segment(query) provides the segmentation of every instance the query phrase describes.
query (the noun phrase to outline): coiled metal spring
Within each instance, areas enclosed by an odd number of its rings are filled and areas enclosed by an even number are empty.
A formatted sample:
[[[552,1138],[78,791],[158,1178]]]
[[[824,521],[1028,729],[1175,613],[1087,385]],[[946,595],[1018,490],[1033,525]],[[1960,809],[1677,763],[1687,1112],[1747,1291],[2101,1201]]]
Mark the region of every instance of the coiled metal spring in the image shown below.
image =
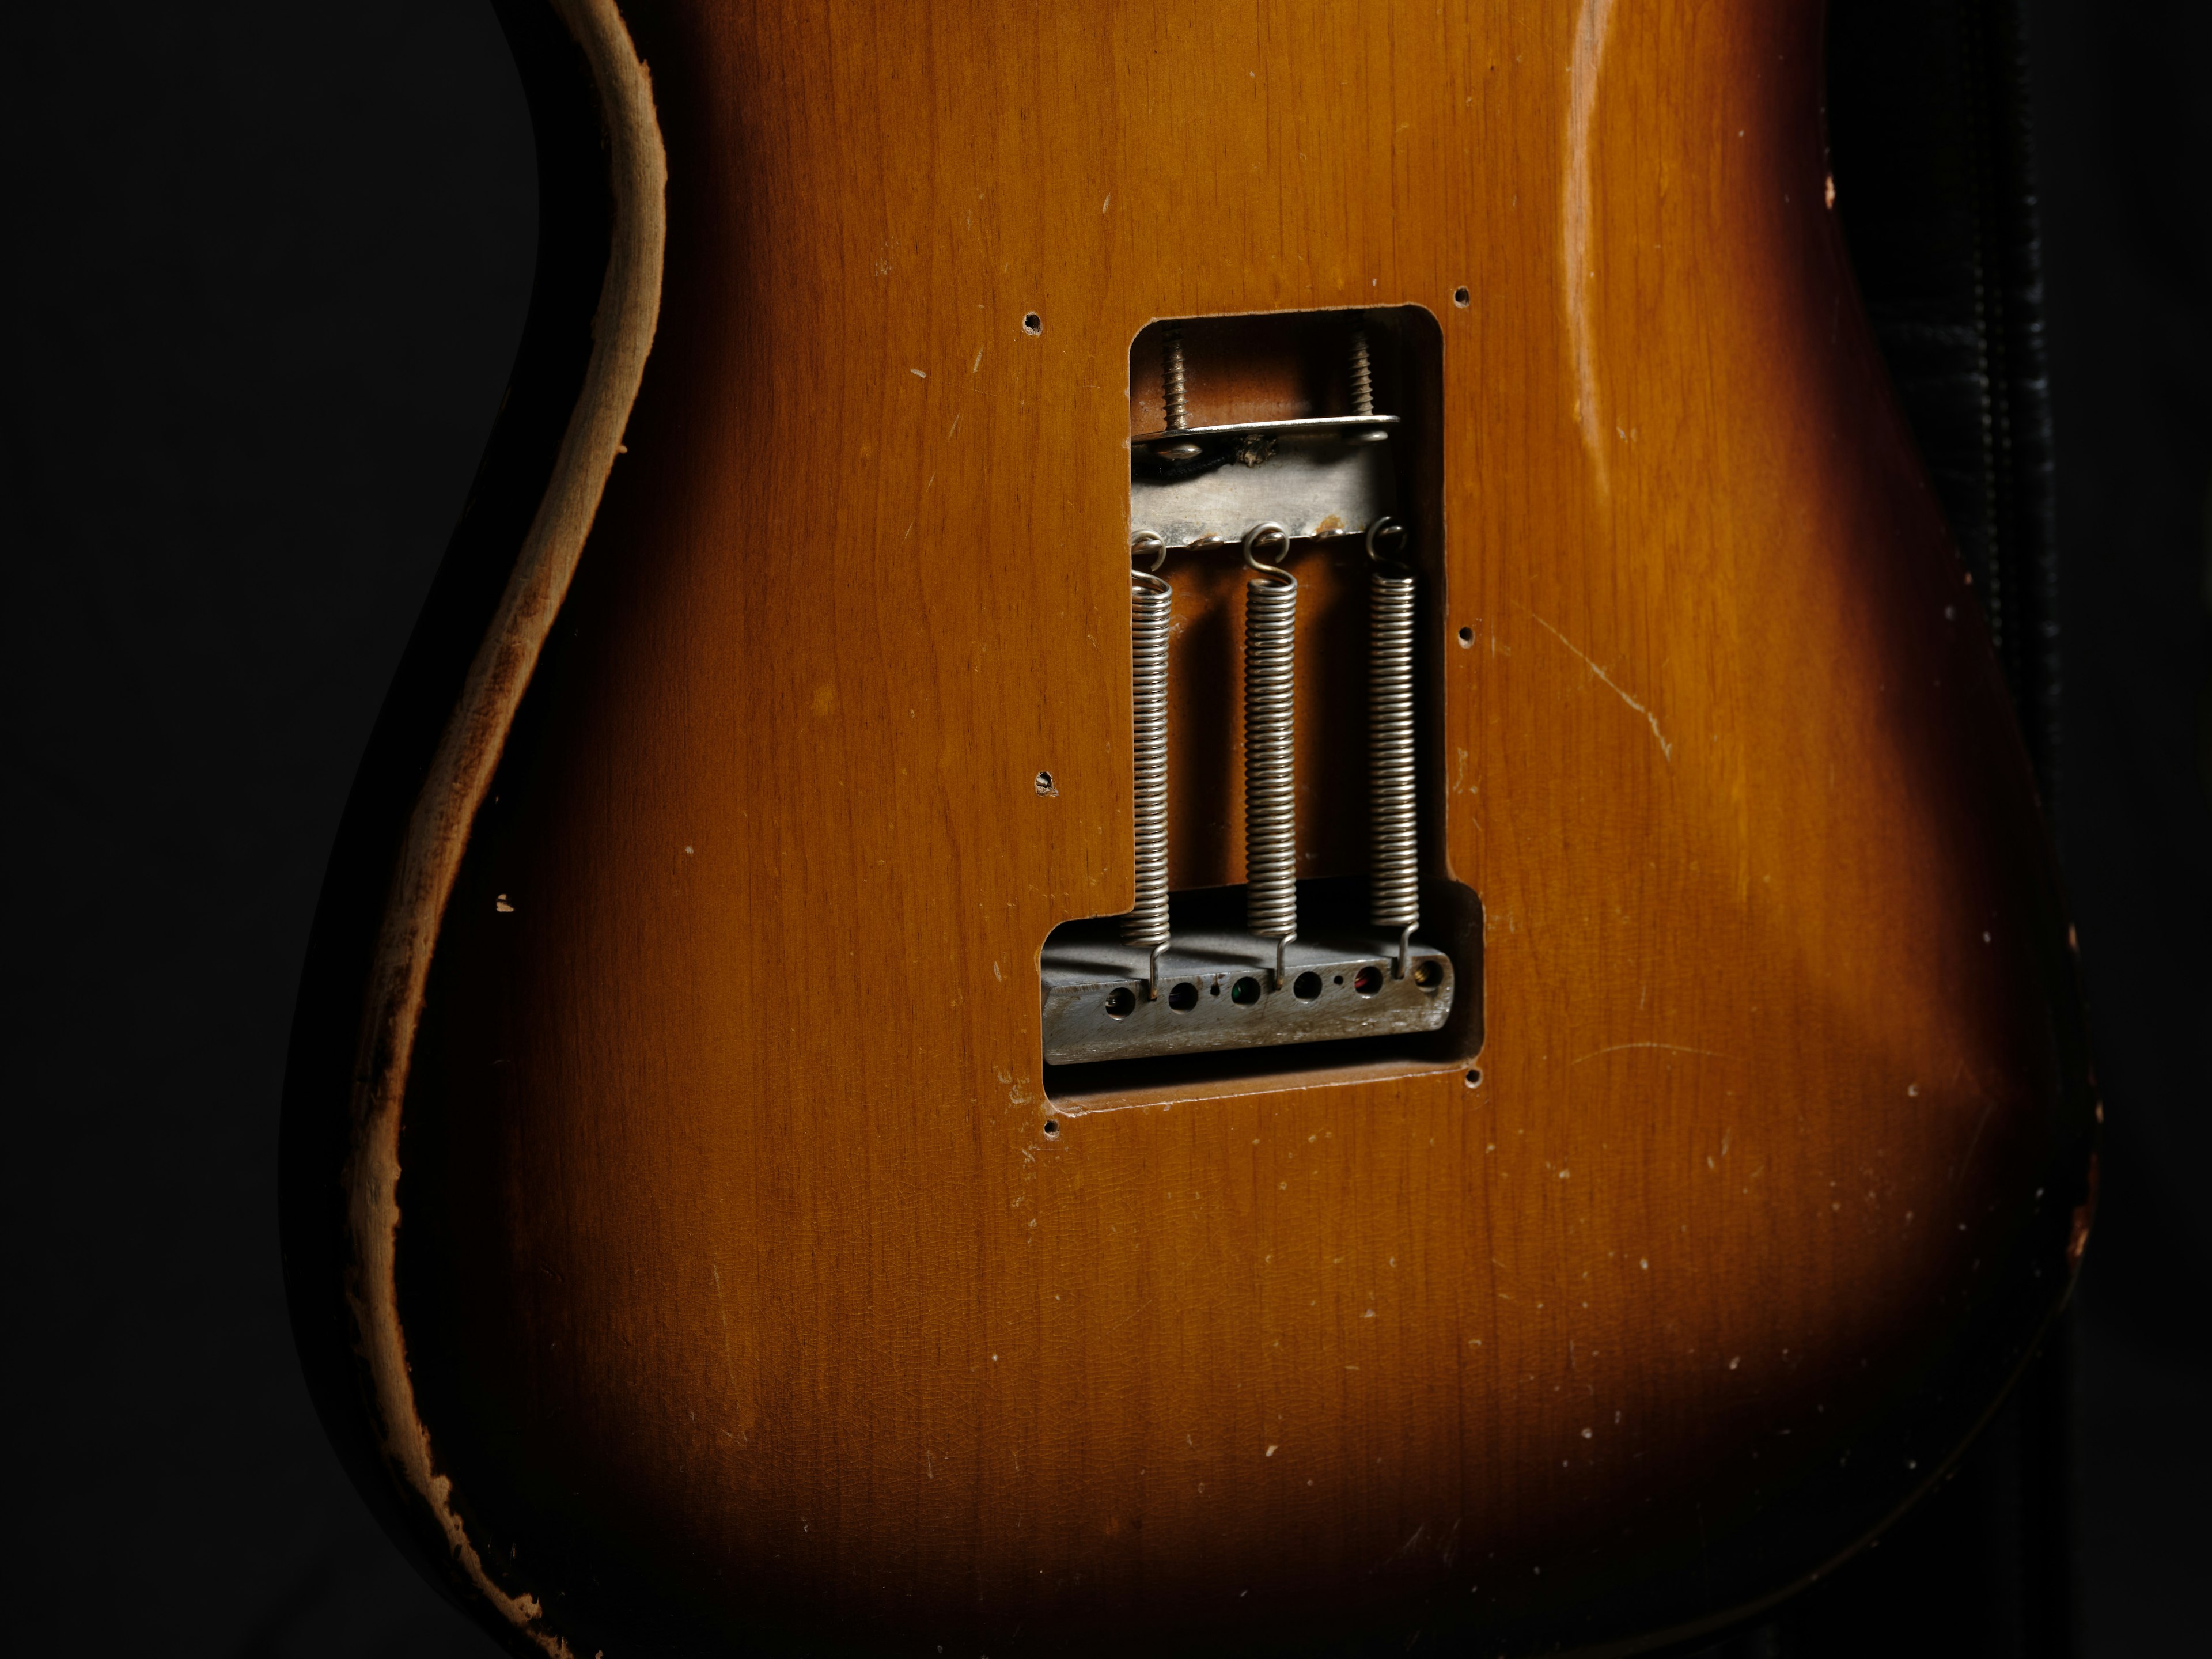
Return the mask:
[[[1245,748],[1247,926],[1254,936],[1275,941],[1276,982],[1281,980],[1286,946],[1297,935],[1293,714],[1297,581],[1288,571],[1258,557],[1259,549],[1271,545],[1287,554],[1289,538],[1283,526],[1271,522],[1255,526],[1243,538],[1244,562],[1253,574],[1246,587],[1245,643]]]
[[[1397,976],[1403,977],[1419,912],[1413,682],[1415,579],[1410,568],[1385,555],[1385,544],[1402,547],[1404,528],[1388,516],[1371,525],[1365,538],[1370,565],[1370,917],[1376,927],[1400,931]]]
[[[1133,553],[1152,556],[1152,569],[1132,571],[1133,657],[1136,906],[1122,921],[1121,935],[1126,945],[1147,951],[1150,994],[1157,1001],[1159,960],[1170,941],[1168,856],[1167,690],[1172,587],[1158,572],[1167,553],[1159,536],[1146,532],[1134,539]]]

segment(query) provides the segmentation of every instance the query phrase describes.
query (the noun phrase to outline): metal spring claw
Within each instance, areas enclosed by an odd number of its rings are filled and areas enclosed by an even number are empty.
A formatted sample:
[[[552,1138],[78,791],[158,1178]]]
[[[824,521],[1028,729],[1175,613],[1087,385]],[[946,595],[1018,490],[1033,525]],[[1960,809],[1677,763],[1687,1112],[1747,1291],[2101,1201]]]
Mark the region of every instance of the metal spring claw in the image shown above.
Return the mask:
[[[1289,536],[1282,525],[1268,521],[1252,527],[1243,538],[1243,563],[1255,574],[1246,586],[1245,648],[1246,848],[1248,928],[1255,936],[1275,941],[1275,984],[1282,984],[1287,945],[1297,935],[1293,717],[1297,581],[1286,569],[1258,558],[1258,548],[1273,544],[1288,551]]]
[[[1370,569],[1370,916],[1376,927],[1400,931],[1395,977],[1404,978],[1409,966],[1412,938],[1419,921],[1418,817],[1415,766],[1413,668],[1416,586],[1411,568],[1385,555],[1381,544],[1389,538],[1402,548],[1406,532],[1394,518],[1378,519],[1365,533]]]
[[[1168,553],[1161,537],[1146,531],[1133,538],[1132,556],[1152,554],[1152,569],[1132,571],[1133,750],[1135,777],[1135,905],[1121,924],[1123,943],[1148,951],[1148,1000],[1158,1000],[1159,961],[1171,942],[1168,862],[1168,774],[1167,726],[1168,659],[1172,598],[1172,586],[1158,574]]]

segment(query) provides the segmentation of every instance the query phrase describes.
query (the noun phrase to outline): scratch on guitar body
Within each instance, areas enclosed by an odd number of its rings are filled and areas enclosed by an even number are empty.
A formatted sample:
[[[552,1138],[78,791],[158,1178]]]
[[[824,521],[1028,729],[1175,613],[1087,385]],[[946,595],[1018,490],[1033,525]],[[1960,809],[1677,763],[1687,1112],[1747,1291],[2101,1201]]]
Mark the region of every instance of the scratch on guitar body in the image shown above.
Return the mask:
[[[1604,670],[1547,621],[1515,600],[1516,606],[1558,640],[1559,643],[1587,667],[1596,678],[1616,694],[1626,706],[1644,717],[1666,759],[1671,762],[1674,745],[1664,735],[1656,716],[1648,707],[1614,681]]]

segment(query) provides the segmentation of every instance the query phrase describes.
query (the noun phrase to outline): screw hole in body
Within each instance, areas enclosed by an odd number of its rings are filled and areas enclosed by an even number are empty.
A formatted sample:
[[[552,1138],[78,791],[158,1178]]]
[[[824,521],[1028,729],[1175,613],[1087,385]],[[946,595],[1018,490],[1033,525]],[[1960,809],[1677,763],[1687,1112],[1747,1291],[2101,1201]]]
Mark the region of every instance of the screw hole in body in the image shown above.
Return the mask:
[[[1177,1012],[1188,1012],[1195,1006],[1197,1002],[1197,987],[1190,982],[1185,981],[1175,985],[1169,993],[1167,999],[1170,1007]]]
[[[1135,1010],[1136,1000],[1134,993],[1126,987],[1115,988],[1108,994],[1104,1004],[1106,1012],[1114,1019],[1124,1019]]]
[[[1382,969],[1370,964],[1358,969],[1354,975],[1353,988],[1358,994],[1366,996],[1373,996],[1378,993],[1383,982]]]
[[[1238,978],[1231,988],[1231,1000],[1240,1006],[1251,1006],[1259,1002],[1261,988],[1258,979],[1249,975]]]
[[[1455,289],[1452,297],[1455,307],[1465,308],[1471,304],[1471,294],[1468,287],[1462,286]]]
[[[1024,332],[1033,337],[1042,334],[1042,321],[1040,314],[1034,312],[1024,313],[1022,323]]]
[[[1322,988],[1322,980],[1317,973],[1308,971],[1297,975],[1292,988],[1294,994],[1301,1001],[1311,1001],[1321,994]]]

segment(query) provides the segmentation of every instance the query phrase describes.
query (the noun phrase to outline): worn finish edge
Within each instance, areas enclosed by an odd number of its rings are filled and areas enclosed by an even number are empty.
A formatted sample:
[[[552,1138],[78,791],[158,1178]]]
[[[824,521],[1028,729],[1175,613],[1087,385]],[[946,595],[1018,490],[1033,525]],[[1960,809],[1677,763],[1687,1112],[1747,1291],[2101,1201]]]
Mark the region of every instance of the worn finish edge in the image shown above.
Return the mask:
[[[346,1292],[356,1350],[366,1367],[380,1447],[396,1476],[428,1506],[460,1572],[499,1614],[556,1659],[571,1659],[568,1644],[538,1625],[544,1607],[532,1594],[507,1589],[492,1578],[453,1504],[451,1479],[437,1472],[409,1373],[396,1282],[399,1128],[412,1051],[437,935],[476,817],[489,789],[514,717],[578,565],[640,386],[658,321],[665,237],[665,155],[647,70],[613,0],[547,0],[586,58],[598,96],[608,158],[613,234],[608,265],[592,322],[592,346],[580,396],[563,434],[553,471],[409,818],[380,920],[354,1068],[348,1156],[342,1173],[349,1248]]]

